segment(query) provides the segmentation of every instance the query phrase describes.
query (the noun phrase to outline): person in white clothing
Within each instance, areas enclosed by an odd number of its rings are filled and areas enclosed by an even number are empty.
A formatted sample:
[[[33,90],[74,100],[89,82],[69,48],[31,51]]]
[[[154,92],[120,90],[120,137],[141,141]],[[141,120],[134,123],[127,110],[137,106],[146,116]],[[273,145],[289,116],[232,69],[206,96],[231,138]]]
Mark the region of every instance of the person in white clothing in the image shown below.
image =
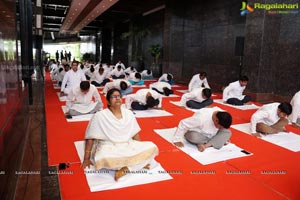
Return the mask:
[[[85,75],[84,74],[81,70],[78,70],[78,63],[77,61],[73,61],[72,64],[72,69],[70,70],[66,73],[62,82],[61,89],[61,94],[59,95],[63,96],[69,93],[71,89],[75,86],[79,85],[81,81],[85,81],[86,79]]]
[[[167,96],[170,96],[168,95],[173,94],[173,90],[171,89],[171,85],[169,83],[165,82],[155,82],[151,84],[150,83],[149,88],[159,93],[160,94]]]
[[[243,95],[243,91],[244,91],[249,80],[247,76],[241,76],[238,81],[233,82],[228,85],[223,91],[223,100],[224,102],[232,105],[236,105],[238,106],[247,104],[251,101],[251,97],[246,95]]]
[[[126,68],[124,64],[123,64],[121,60],[119,60],[117,64],[115,66],[116,69],[118,66],[121,66],[122,70],[125,70]]]
[[[125,104],[128,109],[137,110],[146,110],[151,108],[154,109],[161,109],[162,101],[162,97],[160,94],[153,90],[149,89],[139,89],[135,94],[127,95],[125,99]]]
[[[121,94],[118,89],[114,88],[109,91],[106,97],[108,108],[96,113],[90,121],[85,134],[85,145],[84,158],[81,167],[84,169],[93,165],[95,166],[96,170],[104,169],[111,169],[116,171],[114,177],[115,181],[117,181],[127,173],[143,169],[151,169],[151,163],[158,154],[158,149],[156,145],[149,141],[140,141],[139,132],[141,129],[133,113],[127,109],[122,107]]]
[[[255,112],[251,117],[250,127],[251,133],[255,136],[256,136],[260,137],[260,133],[265,134],[275,134],[279,132],[286,131],[285,127],[288,123],[288,121],[287,116],[291,114],[292,110],[292,107],[290,103],[284,102],[282,103],[272,103],[264,105]]]
[[[70,69],[70,68],[69,64],[65,64],[63,68],[60,68],[56,77],[56,79],[60,87],[62,84],[62,82],[65,75]]]
[[[144,85],[144,80],[141,79],[141,74],[139,72],[135,72],[130,74],[129,75],[127,78],[128,81],[133,85]]]
[[[106,83],[102,92],[104,93],[102,94],[106,94],[110,89],[115,88],[119,89],[121,92],[122,96],[132,93],[133,90],[130,82],[124,79],[118,79],[116,80],[115,80],[111,82]]]
[[[134,73],[138,71],[132,66],[127,68],[124,70],[124,71],[127,76],[128,76],[132,73]]]
[[[145,70],[144,69],[141,73],[142,79],[145,80],[152,80],[153,78],[152,71],[149,69]]]
[[[210,88],[210,86],[209,85],[206,76],[207,78],[207,73],[205,72],[200,72],[200,73],[193,76],[189,83],[188,88],[189,92],[190,92],[195,88],[199,88],[203,87],[206,88]]]
[[[68,118],[72,118],[72,116],[82,115],[87,114],[92,114],[103,109],[103,104],[100,96],[95,86],[90,84],[88,81],[82,81],[79,86],[73,87],[67,97],[66,105],[68,109],[68,111],[64,114]],[[95,100],[94,102],[93,100],[93,96]]]
[[[107,76],[107,74],[104,69],[105,68],[100,67],[98,71],[99,72],[96,72],[94,77],[92,77],[91,82],[91,84],[95,85],[96,87],[105,86],[106,84],[106,83],[110,82],[110,81]]]
[[[158,82],[163,81],[163,82],[167,82],[171,85],[174,85],[173,75],[169,73],[164,73],[158,80]]]
[[[293,97],[290,103],[291,103],[292,107],[292,112],[290,116],[289,117],[290,121],[291,121],[293,126],[297,128],[299,128],[300,126],[300,91],[298,91]]]
[[[195,88],[190,92],[182,95],[180,102],[180,103],[182,106],[186,106],[190,108],[196,109],[200,109],[210,105],[213,103],[213,100],[210,98],[212,93],[211,94],[211,90],[212,89],[200,87],[202,88]]]
[[[95,74],[95,70],[94,65],[91,65],[90,67],[84,70],[84,74],[85,74],[87,80],[90,80],[94,78]]]
[[[125,73],[119,64],[115,69],[111,71],[110,76],[111,74],[112,79],[124,79],[125,77]]]
[[[183,136],[189,142],[196,145],[200,152],[204,151],[207,147],[213,147],[219,149],[223,147],[231,137],[231,132],[229,129],[231,125],[232,121],[232,117],[229,113],[221,111],[219,108],[215,107],[213,108],[204,108],[197,112],[191,117],[181,120],[176,131],[174,135],[173,142],[175,146],[179,147],[183,147],[184,145],[182,141]]]

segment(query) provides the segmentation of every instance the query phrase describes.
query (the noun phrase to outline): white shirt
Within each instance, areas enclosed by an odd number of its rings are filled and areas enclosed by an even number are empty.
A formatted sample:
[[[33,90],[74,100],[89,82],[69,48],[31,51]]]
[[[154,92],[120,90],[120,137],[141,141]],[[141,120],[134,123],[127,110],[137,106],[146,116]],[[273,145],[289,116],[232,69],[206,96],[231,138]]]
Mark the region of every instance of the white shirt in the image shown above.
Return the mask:
[[[205,77],[202,81],[200,78],[200,74],[195,74],[197,75],[194,75],[190,81],[188,86],[188,90],[191,92],[194,88],[201,88],[202,86],[203,83],[205,88],[210,88],[210,86],[209,86],[206,78]]]
[[[141,72],[141,76],[152,76],[152,70],[150,74],[147,74],[147,71],[149,70],[144,70]]]
[[[217,111],[221,111],[218,107],[215,107],[211,108],[203,108],[197,112],[192,116],[188,118],[181,120],[176,131],[174,135],[173,142],[182,142],[182,138],[187,131],[196,131],[203,134],[204,135],[209,138],[211,138],[216,135],[219,129],[215,126],[213,121],[212,118],[214,112]]]
[[[241,86],[239,80],[231,83],[224,89],[223,94],[223,100],[225,103],[228,99],[232,98],[236,98],[240,100],[242,100],[243,99],[245,95],[243,95],[243,91],[245,90],[246,86]]]
[[[119,64],[119,62],[115,65],[115,69],[116,68],[120,65],[123,71],[124,70],[126,69],[125,65],[121,62]]]
[[[251,118],[250,127],[251,133],[256,133],[256,127],[257,123],[264,123],[270,126],[274,124],[280,119],[277,113],[278,109],[278,106],[281,104],[279,103],[272,103],[264,105],[260,108],[253,114]]]
[[[158,99],[159,101],[158,107],[160,108],[162,104],[162,95],[161,95],[155,91],[150,89],[140,89],[134,94],[127,95],[125,100],[125,104],[128,109],[132,108],[131,107],[131,103],[135,101],[136,101],[142,104],[146,105],[146,95],[147,95],[149,91],[154,99]]]
[[[168,73],[164,73],[158,80],[158,82],[163,81],[170,81],[167,79]],[[170,75],[172,76],[171,73]]]
[[[126,82],[127,86],[130,87],[131,87],[131,83],[128,81],[124,79],[116,79],[118,80],[114,80],[111,82],[106,83],[103,89],[103,93],[107,93],[107,91],[113,88],[117,88],[117,89],[121,90],[120,83],[122,82]]]
[[[91,81],[95,81],[100,84],[104,81],[103,80],[108,78],[108,73],[107,73],[104,71],[101,75],[98,71],[93,75],[95,76],[91,77]]]
[[[149,87],[150,89],[155,88],[159,91],[163,93],[164,92],[163,89],[164,88],[166,87],[171,90],[171,85],[169,83],[165,82],[155,82],[149,85]]]
[[[82,92],[81,91],[79,84],[78,86],[72,88],[70,92],[67,97],[66,107],[70,108],[75,104],[79,104],[88,105],[93,102],[93,96],[95,100],[95,102],[99,102],[101,105],[102,108],[103,106],[103,104],[101,98],[97,89],[94,85],[90,85],[89,91],[85,94]]]
[[[129,67],[125,69],[124,72],[129,74],[137,72],[135,68],[134,67],[132,71],[131,68],[132,67]]]
[[[182,95],[180,102],[180,103],[182,106],[186,106],[186,102],[190,100],[192,100],[196,101],[200,103],[204,101],[205,100],[207,100],[203,98],[202,93],[203,89],[206,89],[201,87],[199,88],[195,88],[190,92]]]
[[[111,71],[110,76],[114,76],[113,75],[118,77],[122,75],[125,75],[125,73],[123,69],[122,69],[119,71],[116,67],[115,69]]]
[[[81,70],[77,70],[76,72],[72,71],[74,70],[72,69],[68,71],[65,75],[62,82],[61,88],[61,92],[65,92],[64,91],[66,88],[66,83],[68,88],[73,88],[75,86],[79,85],[81,81],[85,81],[86,79],[85,75],[84,74]]]
[[[63,69],[62,71],[57,73],[56,78],[57,81],[59,82],[63,80],[64,76],[66,73],[67,72]]]
[[[142,79],[137,79],[135,76],[135,74],[138,72],[133,72],[132,74],[131,72],[127,78],[127,80],[131,80],[135,82],[137,82],[141,80]]]
[[[114,68],[110,65],[111,66],[105,65],[103,65],[104,70],[108,73],[112,71],[113,69]]]
[[[290,116],[289,117],[289,118],[292,123],[296,123],[298,118],[300,118],[300,91],[298,91],[293,97],[290,103],[291,103],[292,107],[292,112]]]

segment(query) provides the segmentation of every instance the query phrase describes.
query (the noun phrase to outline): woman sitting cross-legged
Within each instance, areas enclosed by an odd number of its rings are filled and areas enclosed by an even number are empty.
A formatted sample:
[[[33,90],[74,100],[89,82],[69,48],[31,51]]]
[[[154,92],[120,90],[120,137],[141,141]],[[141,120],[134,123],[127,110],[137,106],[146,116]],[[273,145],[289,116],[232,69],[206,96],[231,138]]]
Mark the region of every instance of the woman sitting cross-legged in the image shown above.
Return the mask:
[[[149,169],[151,162],[158,153],[158,148],[154,143],[147,141],[140,141],[138,132],[141,130],[133,113],[128,109],[121,107],[122,103],[121,94],[120,90],[113,88],[108,91],[106,97],[108,108],[96,113],[89,123],[86,131],[85,140],[85,148],[84,159],[82,165],[83,169],[91,165],[95,165],[95,169],[99,170],[103,168],[116,170],[114,179],[117,180],[128,172],[139,170],[144,168]]]

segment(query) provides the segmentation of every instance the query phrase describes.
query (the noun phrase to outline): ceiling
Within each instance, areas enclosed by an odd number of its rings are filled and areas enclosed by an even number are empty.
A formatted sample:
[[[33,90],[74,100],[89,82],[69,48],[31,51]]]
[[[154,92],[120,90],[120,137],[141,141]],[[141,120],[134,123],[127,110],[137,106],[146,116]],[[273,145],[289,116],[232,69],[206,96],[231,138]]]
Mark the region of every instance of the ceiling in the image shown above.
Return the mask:
[[[137,15],[140,15],[148,11],[156,8],[165,4],[166,0],[89,0],[43,0],[43,25],[44,39],[48,40],[52,40],[53,38],[58,39],[77,37],[78,33],[81,35],[93,35],[101,30],[105,24],[111,24],[119,22],[126,22],[133,17]],[[96,12],[96,6],[100,7],[100,3],[106,2],[111,4],[102,10],[102,14]],[[74,10],[78,11],[74,18],[70,17]],[[79,3],[80,7],[72,5],[70,3]],[[66,24],[67,21],[72,24]],[[88,18],[91,21],[87,21]]]

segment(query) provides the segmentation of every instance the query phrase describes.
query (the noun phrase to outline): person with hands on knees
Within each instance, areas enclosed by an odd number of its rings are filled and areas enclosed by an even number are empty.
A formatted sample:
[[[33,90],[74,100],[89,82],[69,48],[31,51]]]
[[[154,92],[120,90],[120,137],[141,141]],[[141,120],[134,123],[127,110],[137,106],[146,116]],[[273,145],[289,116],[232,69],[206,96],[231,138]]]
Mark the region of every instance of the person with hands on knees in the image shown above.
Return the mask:
[[[203,108],[197,112],[191,117],[181,120],[175,133],[173,140],[173,144],[178,147],[183,147],[184,145],[182,141],[182,135],[190,143],[196,145],[199,151],[202,152],[208,147],[212,147],[216,149],[220,149],[227,143],[231,136],[231,132],[229,128],[232,122],[232,116],[228,113],[223,111],[216,107],[211,108]]]
[[[133,113],[128,109],[121,107],[122,103],[120,90],[116,88],[108,90],[106,97],[108,108],[96,113],[89,123],[89,124],[86,130],[85,139],[85,148],[84,159],[81,166],[84,169],[94,164],[96,171],[104,168],[107,169],[116,170],[114,177],[115,181],[117,181],[129,172],[144,169],[151,169],[151,162],[158,153],[158,148],[154,143],[147,141],[140,141],[139,132],[141,130]]]

